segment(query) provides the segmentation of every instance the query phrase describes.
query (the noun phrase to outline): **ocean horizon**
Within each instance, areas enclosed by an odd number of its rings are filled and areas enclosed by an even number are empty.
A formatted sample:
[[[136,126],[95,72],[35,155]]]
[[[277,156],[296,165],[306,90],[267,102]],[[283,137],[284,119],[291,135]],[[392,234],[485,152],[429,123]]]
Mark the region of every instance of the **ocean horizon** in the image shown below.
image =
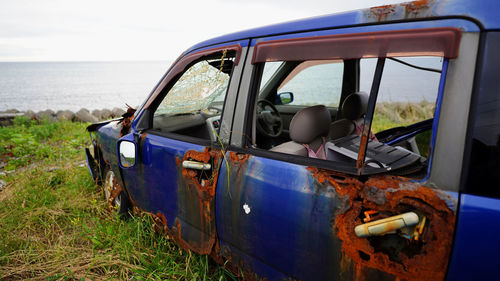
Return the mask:
[[[95,61],[86,62],[0,62],[0,111],[15,109],[22,111],[30,110],[37,111],[49,109],[56,111],[61,110],[78,111],[81,107],[89,110],[119,107],[125,108],[127,104],[134,107],[140,105],[163,76],[173,61],[111,61],[107,62]]]
[[[56,111],[61,110],[70,110],[75,112],[82,108],[90,110],[118,107],[124,109],[127,104],[133,107],[139,106],[143,102],[167,71],[173,61],[107,61],[68,62],[0,62],[0,111],[11,109],[22,111],[32,110],[36,112],[48,109]],[[391,102],[418,102],[424,100],[434,102],[440,74],[416,70],[391,61],[387,61],[379,93],[379,100]],[[360,89],[369,93],[375,64],[375,60],[368,59],[361,62]],[[312,95],[311,102],[320,104],[324,96],[332,93],[326,92],[319,92]],[[441,61],[420,59],[428,67],[440,68]],[[420,78],[415,78],[416,72]]]

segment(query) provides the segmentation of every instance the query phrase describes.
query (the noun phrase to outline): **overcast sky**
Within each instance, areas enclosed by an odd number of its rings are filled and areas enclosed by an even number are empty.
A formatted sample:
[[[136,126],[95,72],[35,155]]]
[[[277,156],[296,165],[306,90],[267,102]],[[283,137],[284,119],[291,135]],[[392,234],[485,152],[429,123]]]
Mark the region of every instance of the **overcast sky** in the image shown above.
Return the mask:
[[[114,0],[58,0],[52,1],[0,0],[0,61],[104,61],[127,60],[173,60],[183,51],[196,43],[210,38],[245,29],[286,21],[403,1],[393,0],[322,0],[318,1],[290,0],[264,1],[265,0],[243,1],[217,0],[175,1],[148,0],[142,1]]]

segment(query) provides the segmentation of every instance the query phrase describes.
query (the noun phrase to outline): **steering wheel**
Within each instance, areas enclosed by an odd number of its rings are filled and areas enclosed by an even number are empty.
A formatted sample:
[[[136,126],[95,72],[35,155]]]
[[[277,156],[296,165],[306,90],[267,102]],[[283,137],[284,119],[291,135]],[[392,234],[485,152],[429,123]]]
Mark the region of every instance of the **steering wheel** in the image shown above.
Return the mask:
[[[275,106],[270,102],[266,100],[259,100],[257,103],[257,120],[256,125],[257,131],[263,135],[270,137],[278,137],[282,133],[283,127],[283,123],[279,113]]]

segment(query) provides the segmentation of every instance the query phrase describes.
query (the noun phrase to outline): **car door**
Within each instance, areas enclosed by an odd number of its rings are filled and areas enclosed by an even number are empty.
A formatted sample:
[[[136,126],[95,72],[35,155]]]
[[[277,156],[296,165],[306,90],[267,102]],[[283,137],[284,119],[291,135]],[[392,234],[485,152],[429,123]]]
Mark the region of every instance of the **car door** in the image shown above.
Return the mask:
[[[214,206],[215,198],[215,189],[222,157],[219,142],[228,136],[224,128],[230,125],[231,119],[224,116],[233,116],[231,103],[234,99],[241,71],[239,64],[246,41],[238,41],[192,52],[183,56],[175,63],[139,110],[132,124],[131,133],[123,137],[118,144],[125,141],[134,143],[137,150],[135,165],[128,167],[121,165],[122,176],[127,190],[134,207],[152,214],[160,229],[174,237],[181,246],[201,254],[209,254],[214,244],[216,237]]]
[[[230,151],[227,155],[227,165],[222,165],[217,189],[216,215],[221,254],[232,262],[242,266],[246,276],[263,276],[272,281],[290,278],[304,280],[442,280],[445,276],[453,241],[461,164],[459,160],[449,160],[463,153],[463,146],[445,144],[463,137],[465,129],[455,127],[456,117],[451,113],[457,110],[468,111],[468,103],[458,100],[470,98],[478,43],[478,28],[464,20],[445,20],[437,22],[425,22],[350,28],[252,39],[249,55],[252,59],[251,64],[247,64],[244,73],[254,75],[242,79],[232,131]],[[377,61],[375,73],[370,80],[371,87],[367,110],[353,160],[324,160],[260,149],[255,137],[255,105],[259,99],[259,81],[265,63],[275,61],[287,62],[338,59],[343,61],[374,56]],[[442,57],[436,88],[437,98],[434,102],[432,136],[429,142],[431,149],[429,158],[419,157],[419,174],[401,170],[391,173],[391,166],[372,167],[367,161],[372,156],[374,143],[369,140],[378,92],[383,75],[385,60],[389,58],[422,55]],[[391,221],[406,222],[408,212],[417,218],[410,229],[391,229]],[[470,32],[462,32],[454,27],[470,27]],[[343,74],[359,77],[359,70]],[[381,226],[375,231],[368,230],[375,225]],[[443,165],[449,171],[442,174]],[[387,148],[387,143],[376,145]],[[359,79],[355,89],[359,91]]]

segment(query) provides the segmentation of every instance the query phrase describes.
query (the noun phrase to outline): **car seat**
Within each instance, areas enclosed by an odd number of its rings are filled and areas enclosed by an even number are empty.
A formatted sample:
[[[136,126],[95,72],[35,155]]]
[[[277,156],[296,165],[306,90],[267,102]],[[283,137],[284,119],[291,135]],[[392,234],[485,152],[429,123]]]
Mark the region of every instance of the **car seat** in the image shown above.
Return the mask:
[[[369,97],[367,93],[363,92],[356,92],[349,95],[344,101],[340,109],[340,114],[341,112],[343,118],[332,123],[329,130],[328,137],[329,140],[333,140],[350,135],[356,134],[357,135],[361,135],[363,127],[364,119],[366,113],[368,102]],[[370,139],[373,140],[378,141],[373,133],[370,130]]]
[[[286,142],[270,149],[271,151],[316,158],[326,159],[325,155],[324,146],[329,129],[331,118],[329,110],[323,105],[317,105],[305,108],[297,112],[294,116],[291,121],[289,130],[292,141]]]

